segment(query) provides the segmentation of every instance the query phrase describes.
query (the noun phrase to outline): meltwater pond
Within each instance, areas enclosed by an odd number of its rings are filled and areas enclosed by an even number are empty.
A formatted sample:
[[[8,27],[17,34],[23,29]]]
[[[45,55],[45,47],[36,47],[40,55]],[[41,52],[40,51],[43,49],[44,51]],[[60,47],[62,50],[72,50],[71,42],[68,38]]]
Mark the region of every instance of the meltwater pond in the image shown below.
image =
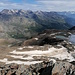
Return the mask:
[[[72,34],[69,38],[69,40],[71,43],[75,44],[75,34]]]
[[[57,35],[56,38],[63,39],[67,39],[67,37],[61,35]]]
[[[61,35],[57,35],[56,38],[63,39],[64,40],[68,40],[73,44],[75,44],[75,34],[72,34],[68,37],[66,37]]]

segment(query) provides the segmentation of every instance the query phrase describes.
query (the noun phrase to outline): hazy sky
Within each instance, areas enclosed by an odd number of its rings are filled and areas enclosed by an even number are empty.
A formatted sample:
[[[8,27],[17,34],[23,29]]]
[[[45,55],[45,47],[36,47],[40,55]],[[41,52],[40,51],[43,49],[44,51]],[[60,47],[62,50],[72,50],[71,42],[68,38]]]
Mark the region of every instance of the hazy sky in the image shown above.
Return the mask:
[[[75,0],[0,0],[0,10],[5,9],[18,9],[31,10],[36,10],[49,11],[75,11]]]

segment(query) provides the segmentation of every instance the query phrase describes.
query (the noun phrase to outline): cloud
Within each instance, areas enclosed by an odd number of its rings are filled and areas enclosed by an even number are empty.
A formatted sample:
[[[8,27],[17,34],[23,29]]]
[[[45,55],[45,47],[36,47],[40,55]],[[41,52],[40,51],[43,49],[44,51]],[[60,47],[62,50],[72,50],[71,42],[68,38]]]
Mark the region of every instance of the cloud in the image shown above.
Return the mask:
[[[75,1],[73,0],[62,0],[64,1],[60,0],[37,0],[40,4],[41,2],[44,7],[45,5],[46,10],[49,11],[75,11]]]
[[[34,2],[30,2],[30,0],[27,0],[29,1],[25,0],[20,0],[22,1],[18,0],[20,1],[18,3],[17,0],[0,0],[0,10],[5,9],[20,9],[29,10],[33,10],[38,11],[36,10],[49,11],[75,11],[75,1],[73,0],[31,0],[32,1]]]
[[[1,0],[0,3],[0,10],[5,9],[19,9],[30,10],[34,10],[39,7],[38,6],[37,4],[32,4],[24,2],[20,3],[16,2],[12,2],[8,0],[2,0],[4,1]]]

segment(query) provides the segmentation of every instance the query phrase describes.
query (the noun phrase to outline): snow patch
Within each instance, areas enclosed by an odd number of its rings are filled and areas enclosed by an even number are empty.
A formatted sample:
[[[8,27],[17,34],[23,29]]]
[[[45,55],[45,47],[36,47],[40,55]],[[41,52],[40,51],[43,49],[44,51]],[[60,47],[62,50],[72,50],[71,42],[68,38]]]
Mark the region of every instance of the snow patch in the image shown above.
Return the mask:
[[[29,46],[26,48],[35,48],[33,46]]]
[[[20,54],[24,55],[28,55],[28,57],[23,58],[23,56],[18,56],[20,57],[16,56],[13,56],[9,55],[12,57],[22,59],[30,60],[34,59],[33,56],[45,56],[58,58],[60,60],[75,61],[75,59],[70,55],[72,54],[68,53],[66,48],[60,45],[56,45],[59,46],[61,46],[61,48],[53,48],[55,47],[47,48],[49,49],[44,51],[40,50],[34,50],[28,51],[24,51],[20,52],[22,51],[17,51],[15,50],[9,53],[14,54],[20,55]],[[28,46],[31,48],[32,48],[32,46]],[[55,63],[55,60],[52,61]]]
[[[23,49],[26,48],[34,48],[34,46],[24,46]]]
[[[44,62],[42,61],[13,61],[15,60],[11,61],[7,61],[9,60],[6,58],[2,59],[0,59],[0,62],[5,62],[3,63],[9,64],[13,63],[20,64],[29,65],[39,63]]]
[[[17,49],[22,50],[24,49],[21,47]]]
[[[56,33],[52,33],[52,34],[49,35],[52,36],[56,35]]]
[[[33,55],[41,55],[48,54],[52,52],[57,52],[62,50],[66,50],[67,49],[63,47],[58,49],[57,49],[53,47],[52,48],[48,48],[50,49],[44,51],[40,50],[38,50],[26,51],[20,52],[15,50],[9,53],[16,54],[20,54]]]
[[[51,59],[49,60],[54,62],[52,63],[56,63],[56,60],[55,59]]]
[[[35,48],[32,46],[26,46],[18,48],[18,50],[23,50],[25,48]]]
[[[2,59],[0,59],[0,62],[7,62],[8,59],[6,58]]]
[[[58,58],[60,60],[68,60],[70,62],[71,61],[75,61],[75,59],[71,56],[72,55],[67,52],[63,52],[62,54],[58,54],[50,57],[52,57]]]
[[[10,55],[10,57],[17,58],[25,60],[33,60],[33,57],[31,56],[25,57],[25,58],[22,56]]]
[[[38,38],[33,38],[36,40],[38,40]]]

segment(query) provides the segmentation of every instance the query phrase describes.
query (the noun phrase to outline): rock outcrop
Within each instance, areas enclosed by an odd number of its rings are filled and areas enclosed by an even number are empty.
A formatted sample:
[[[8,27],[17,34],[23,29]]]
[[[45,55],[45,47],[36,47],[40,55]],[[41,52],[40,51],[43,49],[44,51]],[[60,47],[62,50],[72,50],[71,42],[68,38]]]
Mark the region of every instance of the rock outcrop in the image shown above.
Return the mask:
[[[58,45],[56,44],[63,42],[63,40],[58,38],[55,38],[51,36],[48,34],[43,34],[45,35],[40,35],[36,37],[25,41],[22,45],[27,45],[25,46],[32,45],[37,45],[42,46],[46,44],[54,45]],[[53,36],[55,36],[54,33]]]
[[[73,27],[68,30],[75,30],[75,26],[73,26]]]

